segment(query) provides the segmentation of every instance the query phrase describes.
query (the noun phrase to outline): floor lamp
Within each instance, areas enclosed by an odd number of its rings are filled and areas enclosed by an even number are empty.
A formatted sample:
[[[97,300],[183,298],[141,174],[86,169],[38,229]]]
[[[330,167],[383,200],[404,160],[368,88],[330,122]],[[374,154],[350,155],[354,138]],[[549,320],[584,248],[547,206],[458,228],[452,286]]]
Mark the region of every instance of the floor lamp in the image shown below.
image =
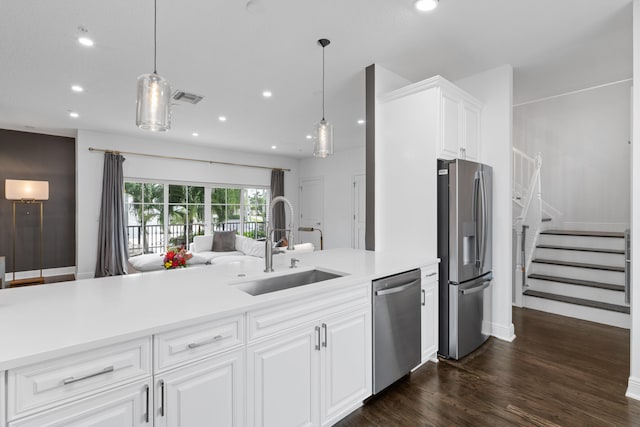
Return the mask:
[[[36,283],[44,283],[44,279],[42,274],[43,260],[43,201],[49,199],[49,185],[48,181],[39,181],[17,180],[5,179],[5,198],[12,201],[12,263],[13,279],[10,285],[17,286]],[[40,229],[39,250],[40,274],[38,278],[32,278],[17,280],[15,279],[16,265],[16,206],[18,203],[29,204],[39,204],[40,210]]]

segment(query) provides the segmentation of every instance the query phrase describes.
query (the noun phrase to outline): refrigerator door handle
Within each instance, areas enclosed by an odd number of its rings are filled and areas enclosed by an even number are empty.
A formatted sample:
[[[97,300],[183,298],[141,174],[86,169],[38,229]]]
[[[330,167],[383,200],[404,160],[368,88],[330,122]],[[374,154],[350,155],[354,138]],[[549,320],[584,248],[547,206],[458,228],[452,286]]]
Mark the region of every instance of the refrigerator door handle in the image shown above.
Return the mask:
[[[486,234],[488,227],[488,208],[486,187],[486,183],[484,175],[484,171],[481,171],[480,176],[481,208],[482,206],[482,230],[481,239],[482,237],[481,246],[480,267],[482,271],[485,265],[487,246],[487,238]]]
[[[479,286],[474,287],[465,289],[460,289],[459,292],[463,295],[467,295],[475,293],[482,291],[490,286],[491,282],[491,278],[487,280],[483,281],[481,285]]]
[[[474,187],[472,195],[472,219],[475,225],[475,264],[476,268],[480,268],[480,247],[481,249],[480,240],[481,238],[480,233],[478,209],[479,200],[480,192],[480,176],[477,171],[474,178]]]

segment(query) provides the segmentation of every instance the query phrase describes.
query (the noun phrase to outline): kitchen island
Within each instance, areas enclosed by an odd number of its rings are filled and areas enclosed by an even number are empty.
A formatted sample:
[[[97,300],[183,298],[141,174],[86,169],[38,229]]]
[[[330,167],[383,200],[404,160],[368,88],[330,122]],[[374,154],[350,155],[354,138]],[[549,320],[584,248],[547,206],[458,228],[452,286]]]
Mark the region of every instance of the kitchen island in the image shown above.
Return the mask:
[[[92,420],[110,420],[106,425],[208,425],[207,416],[218,425],[330,425],[350,412],[371,394],[371,280],[422,266],[425,277],[433,273],[437,260],[403,254],[340,249],[298,255],[290,254],[274,256],[274,273],[264,273],[264,259],[252,258],[223,265],[155,272],[5,290],[0,293],[0,369],[3,380],[0,395],[0,426],[41,426],[64,420],[69,424],[91,425]],[[235,283],[315,269],[344,274],[339,278],[255,296],[233,287]],[[301,259],[298,268],[289,269],[291,257]]]

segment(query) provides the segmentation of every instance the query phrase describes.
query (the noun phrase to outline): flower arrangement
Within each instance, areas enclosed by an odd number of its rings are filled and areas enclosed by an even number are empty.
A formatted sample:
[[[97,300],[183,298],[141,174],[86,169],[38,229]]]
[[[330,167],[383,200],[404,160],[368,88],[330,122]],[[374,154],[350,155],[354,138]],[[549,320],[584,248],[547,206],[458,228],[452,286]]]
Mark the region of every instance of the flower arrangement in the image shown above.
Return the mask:
[[[184,246],[178,247],[167,247],[167,251],[164,257],[164,264],[165,269],[171,269],[183,267],[187,267],[186,261],[194,256],[186,250]]]

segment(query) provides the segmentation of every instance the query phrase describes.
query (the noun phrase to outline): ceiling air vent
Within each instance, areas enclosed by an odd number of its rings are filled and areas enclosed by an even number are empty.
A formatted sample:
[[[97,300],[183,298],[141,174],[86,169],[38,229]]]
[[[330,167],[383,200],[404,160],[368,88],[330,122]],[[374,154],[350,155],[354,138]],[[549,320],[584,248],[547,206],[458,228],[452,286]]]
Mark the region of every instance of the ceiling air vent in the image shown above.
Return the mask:
[[[203,98],[203,96],[198,95],[181,91],[175,91],[172,97],[174,100],[192,104],[196,104],[200,102]]]

